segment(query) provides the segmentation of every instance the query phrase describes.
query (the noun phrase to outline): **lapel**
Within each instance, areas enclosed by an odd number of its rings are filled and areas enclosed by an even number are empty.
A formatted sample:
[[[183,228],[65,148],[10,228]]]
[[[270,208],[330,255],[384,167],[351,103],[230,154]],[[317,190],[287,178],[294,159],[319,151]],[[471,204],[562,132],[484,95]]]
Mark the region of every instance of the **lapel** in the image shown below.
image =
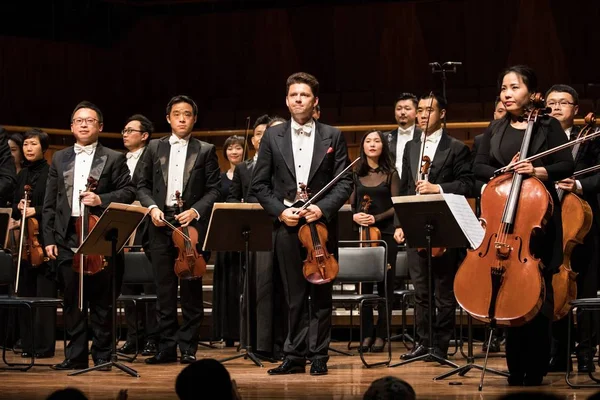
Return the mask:
[[[134,170],[131,175],[132,177],[138,175],[139,170],[141,167],[141,161],[146,150],[146,146],[145,145],[142,149],[135,167]]]
[[[496,128],[492,132],[492,136],[490,140],[490,152],[491,158],[499,161],[501,165],[509,165],[510,159],[506,161],[499,151],[501,142],[504,135],[509,124],[509,118],[503,118],[498,124]]]
[[[295,180],[296,178],[294,164],[293,151],[291,139],[291,120],[288,120],[283,128],[279,130],[278,134],[275,138],[276,145],[277,145],[284,159],[286,165],[291,174]]]
[[[95,151],[89,176],[93,178],[98,182],[105,166],[108,157],[102,145],[98,143]]]
[[[413,138],[411,139],[417,139],[421,137],[422,131],[417,125],[416,127],[416,121],[415,124],[415,128],[413,132]]]
[[[322,163],[330,147],[332,140],[331,136],[322,130],[318,121],[315,121],[315,132],[313,154],[311,165],[309,173],[308,182],[310,183],[316,172]]]
[[[396,152],[397,141],[398,133],[398,129],[396,128],[397,129],[388,132],[387,137],[390,152],[393,156],[394,158],[397,157]]]
[[[201,148],[201,144],[199,140],[192,137],[190,137],[187,150],[183,181],[183,191],[184,193],[188,182],[191,175],[191,171],[192,171],[195,164]]]
[[[161,166],[163,181],[165,185],[165,189],[166,191],[168,176],[168,172],[170,153],[170,148],[169,139],[170,135],[164,137],[159,141],[158,146],[157,153]]]
[[[429,176],[429,181],[433,183],[437,183],[436,180],[440,171],[442,170],[450,152],[451,139],[444,129],[436,150],[430,169]]]
[[[420,135],[412,143],[413,145],[410,150],[410,162],[411,170],[412,174],[411,178],[416,186],[417,175],[420,171],[421,164],[419,156],[420,156],[421,146]]]
[[[546,141],[546,129],[542,128],[541,118],[549,118],[542,115],[535,123],[533,128],[532,137],[528,152],[527,153],[527,157],[533,154],[537,154],[543,145]]]
[[[69,208],[72,209],[73,186],[74,184],[74,171],[75,157],[74,148],[73,146],[66,149],[64,153],[64,157],[62,161],[62,166],[63,174],[66,196],[69,204]]]

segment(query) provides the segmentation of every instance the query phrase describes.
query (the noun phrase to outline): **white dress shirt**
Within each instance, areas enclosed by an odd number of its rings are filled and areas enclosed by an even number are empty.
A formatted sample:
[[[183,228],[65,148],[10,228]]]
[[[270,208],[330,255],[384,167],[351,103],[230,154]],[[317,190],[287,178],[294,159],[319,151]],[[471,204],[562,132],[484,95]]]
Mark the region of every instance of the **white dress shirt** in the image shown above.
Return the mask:
[[[406,143],[412,139],[414,134],[415,125],[413,124],[412,126],[406,129],[398,128],[397,131],[396,156],[396,160],[395,164],[398,172],[399,178],[401,178],[402,169],[403,153]]]
[[[292,145],[294,162],[297,185],[301,183],[308,184],[309,175],[312,159],[314,146],[315,126],[314,120],[311,120],[304,125],[301,125],[292,119],[291,124]]]
[[[143,151],[143,147],[142,147],[137,150],[132,152],[128,152],[126,155],[126,162],[128,167],[130,171],[130,176],[132,177],[134,173],[136,166]]]
[[[80,193],[85,191],[95,153],[97,142],[81,147],[77,144],[74,149],[76,155],[75,158],[73,186],[72,208],[71,215],[73,217],[80,217]],[[78,150],[83,147],[83,150]]]
[[[169,139],[170,147],[170,152],[168,172],[167,191],[166,193],[165,206],[177,206],[175,194],[177,190],[183,195],[183,180],[187,151],[190,135],[185,138],[181,139],[174,134],[173,133]]]

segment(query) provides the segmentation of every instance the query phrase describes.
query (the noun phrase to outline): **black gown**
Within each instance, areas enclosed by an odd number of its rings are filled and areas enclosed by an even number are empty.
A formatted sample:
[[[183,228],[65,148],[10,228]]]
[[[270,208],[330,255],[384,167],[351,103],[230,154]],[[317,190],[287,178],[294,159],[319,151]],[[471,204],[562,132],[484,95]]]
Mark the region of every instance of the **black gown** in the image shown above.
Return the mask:
[[[235,341],[240,340],[240,298],[242,286],[241,279],[243,275],[240,271],[243,264],[243,257],[242,253],[236,252],[217,252],[214,268],[213,279],[213,302],[212,306],[213,324],[213,337],[218,340],[223,338],[230,346]],[[221,197],[219,201],[225,201],[229,193],[229,188],[232,182],[228,177],[226,172],[221,174],[221,188],[220,186]]]
[[[35,217],[39,224],[41,234],[43,225],[42,210],[49,166],[45,158],[28,164],[20,172],[17,177],[17,188],[14,196],[12,216],[14,220],[20,220],[22,215],[17,207],[24,194],[24,186],[29,184],[32,188],[30,196],[30,204],[35,210]],[[57,288],[52,261],[33,268],[27,261],[22,261],[21,268],[19,290],[19,296],[28,297],[57,297]],[[56,311],[53,307],[34,310],[35,350],[36,356],[41,355],[49,356],[54,355],[55,349]],[[19,314],[19,328],[23,351],[28,353],[32,352],[28,317],[27,313],[23,312]],[[43,235],[39,234],[38,238],[43,249],[44,247]]]
[[[375,219],[375,226],[381,231],[382,239],[387,243],[387,262],[391,268],[387,270],[388,317],[391,315],[396,261],[398,246],[393,237],[395,229],[393,203],[391,197],[400,195],[400,180],[398,172],[394,170],[391,175],[378,170],[372,170],[365,176],[358,177],[355,172],[354,177],[355,188],[350,198],[350,203],[354,214],[361,211],[361,205],[365,195],[369,195],[372,201],[367,213],[373,215]],[[382,338],[387,337],[386,324],[387,318],[386,314],[380,311],[377,326],[373,325],[373,309],[367,306],[363,313],[362,318],[365,337],[376,336]],[[362,283],[362,293],[373,293],[373,284]],[[377,287],[377,293],[384,294],[384,282],[378,282]]]
[[[510,373],[509,383],[513,385],[539,385],[548,370],[550,355],[551,326],[553,311],[552,275],[557,272],[562,260],[562,230],[561,207],[554,207],[554,212],[545,225],[544,232],[533,245],[534,250],[544,267],[542,273],[546,288],[546,297],[541,310],[534,318],[523,326],[507,329],[506,350],[507,365]],[[513,156],[519,151],[525,130],[514,129],[510,124],[509,116],[490,123],[484,134],[475,160],[474,171],[476,178],[486,182],[492,177],[495,170],[510,163]],[[574,163],[569,149],[564,149],[533,162],[534,167],[546,167],[549,179],[543,183],[553,199],[554,204],[560,204],[554,183],[573,174]],[[567,139],[558,121],[550,116],[540,117],[534,128],[528,155],[533,155],[565,143]]]

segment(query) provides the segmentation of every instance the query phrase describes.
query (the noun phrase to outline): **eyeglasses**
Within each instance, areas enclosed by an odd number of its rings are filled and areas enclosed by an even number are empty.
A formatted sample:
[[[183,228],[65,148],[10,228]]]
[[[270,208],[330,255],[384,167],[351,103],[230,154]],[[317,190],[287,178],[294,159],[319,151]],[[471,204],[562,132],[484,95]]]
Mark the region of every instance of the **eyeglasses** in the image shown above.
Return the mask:
[[[86,125],[90,125],[96,122],[98,122],[98,119],[92,118],[75,118],[77,119],[73,119],[72,122],[75,125],[82,125],[85,120]]]
[[[547,106],[551,108],[553,108],[558,105],[560,108],[564,108],[568,106],[569,105],[574,106],[575,103],[566,101],[567,100],[565,100],[558,102],[554,102],[552,101],[547,103]]]
[[[121,133],[123,135],[130,134],[134,132],[137,132],[142,133],[143,131],[135,129],[129,128],[122,130]]]

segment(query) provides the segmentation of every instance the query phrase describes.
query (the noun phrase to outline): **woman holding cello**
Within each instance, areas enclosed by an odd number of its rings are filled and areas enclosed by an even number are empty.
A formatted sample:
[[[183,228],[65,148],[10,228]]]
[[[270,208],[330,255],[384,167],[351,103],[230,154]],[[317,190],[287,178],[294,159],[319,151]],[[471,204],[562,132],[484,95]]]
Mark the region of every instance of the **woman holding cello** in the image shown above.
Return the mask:
[[[45,262],[40,263],[30,254],[36,251],[40,252],[42,262],[45,257],[42,230],[42,210],[49,167],[44,155],[49,145],[49,139],[48,134],[38,129],[31,129],[24,134],[23,139],[24,167],[17,176],[17,186],[14,197],[12,217],[15,222],[15,229],[20,229],[24,208],[25,212],[26,227],[32,227],[33,218],[37,221],[38,230],[29,229],[24,232],[24,247],[29,250],[20,252],[21,262],[18,295],[24,297],[56,297],[56,284],[54,278],[54,272],[49,264]],[[20,330],[23,350],[22,357],[31,357],[33,353],[36,358],[54,357],[55,350],[56,310],[52,308],[34,309],[35,348],[31,348],[28,315],[19,314]],[[26,209],[24,199],[25,185],[31,188]],[[32,245],[37,242],[37,246]]]
[[[400,195],[400,177],[392,161],[388,144],[381,131],[369,131],[362,137],[360,149],[360,159],[357,163],[353,174],[354,190],[350,198],[350,202],[353,212],[353,220],[361,229],[361,240],[372,240],[383,239],[387,244],[387,262],[390,268],[387,272],[387,287],[384,287],[384,282],[377,283],[378,293],[382,294],[387,290],[388,300],[388,315],[380,312],[376,328],[373,324],[373,313],[372,308],[367,307],[362,315],[365,337],[361,346],[363,352],[382,352],[385,346],[386,328],[386,320],[391,316],[396,259],[398,248],[393,236],[396,228],[394,213],[391,197]],[[362,293],[373,293],[373,284],[362,283]]]
[[[569,149],[563,149],[533,162],[524,161],[514,166],[514,173],[519,174],[525,179],[534,177],[540,180],[550,196],[544,204],[536,204],[536,199],[525,201],[523,195],[517,207],[529,207],[533,210],[543,208],[552,213],[543,227],[543,233],[539,233],[532,227],[531,232],[533,236],[531,248],[532,253],[540,259],[541,282],[546,289],[541,291],[543,297],[540,311],[525,323],[507,330],[506,349],[507,366],[510,374],[508,381],[510,385],[522,385],[531,386],[540,385],[548,369],[550,354],[550,332],[553,313],[552,276],[558,269],[562,261],[562,232],[560,203],[553,182],[569,177],[573,172],[574,164]],[[498,81],[501,100],[506,107],[507,113],[506,117],[491,122],[485,132],[475,159],[474,172],[477,179],[488,181],[494,176],[495,170],[519,160],[519,153],[528,125],[526,113],[531,109],[531,98],[537,88],[537,79],[534,71],[525,65],[511,66],[501,73]],[[527,156],[531,156],[565,143],[567,140],[559,122],[554,118],[541,114],[534,124]],[[498,204],[497,209],[486,211],[494,213],[502,213],[505,204]],[[505,293],[504,296],[521,296],[521,293]],[[486,213],[482,205],[482,216]]]

